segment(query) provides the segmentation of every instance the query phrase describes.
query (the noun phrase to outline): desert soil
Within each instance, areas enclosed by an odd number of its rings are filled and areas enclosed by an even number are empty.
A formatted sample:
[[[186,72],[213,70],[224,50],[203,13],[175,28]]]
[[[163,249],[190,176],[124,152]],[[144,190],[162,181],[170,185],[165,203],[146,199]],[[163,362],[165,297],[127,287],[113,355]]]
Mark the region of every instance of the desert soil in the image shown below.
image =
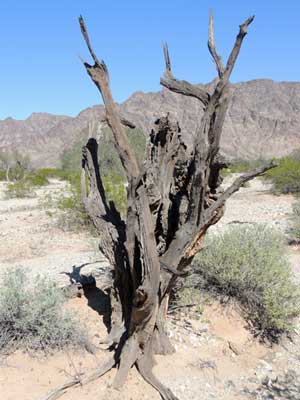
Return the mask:
[[[224,400],[263,399],[255,391],[265,377],[275,377],[292,369],[300,373],[298,352],[300,343],[300,325],[296,320],[293,341],[286,339],[271,347],[258,341],[249,331],[246,323],[236,306],[215,304],[206,305],[199,319],[192,318],[186,311],[170,315],[168,323],[170,337],[177,351],[171,356],[158,356],[154,371],[161,381],[172,389],[180,400],[201,399],[205,400],[216,399]],[[58,228],[55,218],[50,217],[39,201],[48,192],[64,189],[63,182],[53,181],[47,188],[38,190],[36,198],[7,200],[4,195],[5,183],[0,184],[0,280],[3,272],[19,265],[25,267],[32,276],[40,273],[49,275],[63,287],[70,283],[69,273],[85,264],[101,267],[108,265],[97,249],[97,240],[87,232],[71,232]],[[103,322],[107,311],[102,296],[98,296],[102,285],[100,281],[100,288],[85,290],[83,295],[69,300],[67,306],[74,309],[88,331],[91,340],[98,348],[94,355],[85,350],[76,351],[72,350],[53,354],[34,356],[19,352],[2,359],[0,363],[0,400],[40,400],[50,391],[67,380],[92,369],[106,360],[109,354],[97,345],[107,332]],[[288,225],[294,198],[290,196],[275,196],[271,194],[270,187],[257,178],[229,200],[224,217],[212,230],[218,233],[230,224],[251,223],[265,223],[285,232]],[[140,400],[160,399],[159,395],[132,369],[122,391],[116,391],[111,386],[115,371],[109,373],[91,384],[71,389],[62,396],[62,400],[105,400]],[[291,261],[295,277],[299,277],[300,261],[299,248],[288,246],[287,251]]]

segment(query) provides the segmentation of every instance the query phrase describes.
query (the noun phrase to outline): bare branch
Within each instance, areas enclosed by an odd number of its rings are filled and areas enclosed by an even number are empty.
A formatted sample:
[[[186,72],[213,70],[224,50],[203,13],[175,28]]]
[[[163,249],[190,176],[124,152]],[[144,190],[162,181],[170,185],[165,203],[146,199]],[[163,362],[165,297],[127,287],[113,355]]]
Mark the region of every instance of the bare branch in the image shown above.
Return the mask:
[[[171,74],[171,66],[169,54],[168,47],[167,43],[164,43],[163,48],[165,61],[166,67],[166,72],[170,72]]]
[[[122,125],[123,125],[131,129],[135,129],[136,127],[136,125],[131,121],[124,117],[120,116],[120,118]]]
[[[123,125],[131,129],[135,129],[136,127],[136,125],[131,121],[121,115],[120,116],[120,120],[122,124]],[[108,122],[106,116],[101,120],[102,123],[107,124],[108,124]]]
[[[101,366],[95,369],[89,374],[84,374],[83,378],[76,377],[63,384],[52,391],[46,396],[39,400],[55,400],[62,396],[70,387],[75,387],[86,384],[95,380],[99,378],[105,374],[109,371],[115,366],[116,362],[114,358],[112,357],[105,363]]]
[[[88,34],[85,23],[84,22],[83,18],[80,14],[79,20],[81,31],[86,43],[90,53],[95,63],[100,65],[102,62],[99,61],[94,52],[91,46],[90,40]]]
[[[240,29],[235,42],[234,46],[228,59],[225,71],[223,75],[223,77],[224,81],[228,81],[236,61],[239,54],[240,50],[243,40],[247,33],[247,29],[254,19],[254,16],[250,16],[241,26],[240,24]]]
[[[167,43],[164,43],[163,48],[165,62],[166,66],[166,70],[163,76],[161,77],[160,82],[161,85],[176,93],[178,93],[187,96],[194,97],[201,101],[206,107],[210,98],[209,93],[198,85],[194,85],[186,81],[182,80],[177,80],[173,75],[171,69],[171,65],[168,47]]]
[[[214,11],[210,10],[209,25],[208,44],[208,48],[211,54],[216,65],[217,71],[220,78],[221,78],[224,72],[224,68],[221,57],[218,54],[216,50],[215,42],[214,25],[214,21],[213,12]]]
[[[234,193],[240,189],[243,184],[251,180],[269,170],[278,166],[279,165],[271,161],[270,163],[266,164],[244,174],[244,175],[240,176],[234,181],[232,185],[228,187],[220,197],[206,210],[203,223],[205,224],[207,220],[221,207],[225,204],[226,200]]]
[[[99,90],[102,96],[106,111],[106,119],[113,133],[117,150],[124,169],[129,182],[132,178],[136,178],[139,174],[139,167],[135,156],[131,148],[125,131],[123,126],[111,93],[109,79],[109,74],[104,61],[99,61],[92,48],[84,21],[81,16],[79,20],[81,31],[90,53],[95,63],[93,67],[85,62],[84,65],[89,75]]]
[[[182,80],[178,80],[171,75],[166,73],[160,80],[160,84],[163,86],[176,93],[196,98],[202,102],[204,106],[207,106],[209,102],[210,96],[208,92],[197,85],[194,85],[186,81]]]

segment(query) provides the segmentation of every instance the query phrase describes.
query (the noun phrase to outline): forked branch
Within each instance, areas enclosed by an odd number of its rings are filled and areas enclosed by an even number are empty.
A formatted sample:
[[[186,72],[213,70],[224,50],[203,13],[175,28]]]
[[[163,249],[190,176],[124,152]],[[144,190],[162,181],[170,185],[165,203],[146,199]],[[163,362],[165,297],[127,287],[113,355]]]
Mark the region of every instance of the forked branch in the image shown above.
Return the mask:
[[[161,85],[176,93],[196,98],[202,102],[204,106],[207,106],[210,97],[208,92],[202,88],[198,85],[194,85],[184,80],[179,80],[174,77],[172,73],[171,66],[170,58],[167,43],[165,43],[163,47],[164,57],[165,58],[166,70],[163,76],[160,80]]]
[[[211,54],[216,65],[217,70],[219,77],[220,78],[221,78],[224,72],[224,68],[223,63],[221,57],[218,55],[215,44],[214,22],[213,12],[212,10],[210,11],[209,24],[208,43],[208,47]]]

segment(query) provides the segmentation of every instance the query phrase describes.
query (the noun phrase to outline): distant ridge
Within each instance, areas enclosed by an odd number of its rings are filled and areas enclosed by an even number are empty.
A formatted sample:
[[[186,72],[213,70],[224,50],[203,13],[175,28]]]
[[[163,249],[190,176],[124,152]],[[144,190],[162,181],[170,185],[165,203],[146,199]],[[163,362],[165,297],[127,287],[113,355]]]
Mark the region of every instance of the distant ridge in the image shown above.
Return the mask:
[[[232,98],[225,122],[221,143],[221,150],[227,157],[253,159],[283,156],[292,152],[300,147],[300,82],[276,82],[267,79],[231,84]],[[104,116],[104,106],[94,106],[84,110],[75,117],[63,116],[44,113],[34,113],[25,120],[17,120],[9,118],[0,121],[0,150],[12,151],[17,150],[30,155],[35,167],[56,167],[60,165],[60,158],[63,151],[71,146],[86,130],[89,121],[98,121]],[[202,111],[201,106],[196,100],[172,93],[165,88],[159,92],[153,93],[136,92],[123,103],[119,105],[120,112],[144,131],[150,133],[155,119],[167,112],[179,122],[183,134],[193,134]]]

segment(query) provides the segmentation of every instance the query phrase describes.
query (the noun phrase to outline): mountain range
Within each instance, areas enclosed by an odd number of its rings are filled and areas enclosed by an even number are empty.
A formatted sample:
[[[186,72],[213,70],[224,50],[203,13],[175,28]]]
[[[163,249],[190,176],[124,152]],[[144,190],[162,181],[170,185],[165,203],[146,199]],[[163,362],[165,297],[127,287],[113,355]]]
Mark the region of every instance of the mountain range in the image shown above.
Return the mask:
[[[230,159],[267,159],[286,155],[300,148],[300,82],[276,82],[264,79],[231,84],[232,95],[224,126],[221,142],[221,152]],[[86,135],[89,122],[100,121],[104,115],[104,108],[101,104],[84,110],[74,117],[44,113],[34,113],[25,120],[17,120],[9,118],[0,121],[0,151],[19,151],[30,156],[34,167],[60,167],[62,153],[75,144],[82,135]],[[150,133],[155,120],[162,115],[168,113],[177,120],[182,130],[189,134],[193,135],[203,112],[201,104],[195,99],[173,93],[163,87],[162,91],[150,93],[136,92],[123,103],[118,105],[119,110],[123,117],[131,121],[146,133]],[[207,85],[208,90],[213,84]]]

